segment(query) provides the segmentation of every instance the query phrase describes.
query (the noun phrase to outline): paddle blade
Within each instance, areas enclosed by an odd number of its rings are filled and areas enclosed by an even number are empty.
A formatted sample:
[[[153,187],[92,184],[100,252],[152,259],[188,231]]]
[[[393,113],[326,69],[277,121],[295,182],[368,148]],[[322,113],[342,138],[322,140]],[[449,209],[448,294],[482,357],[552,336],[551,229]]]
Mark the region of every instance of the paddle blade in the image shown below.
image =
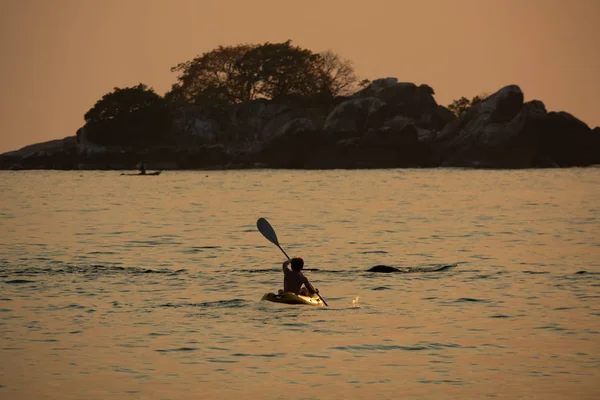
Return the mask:
[[[263,218],[259,218],[257,221],[257,227],[261,234],[271,242],[279,247],[279,243],[276,234],[274,230],[267,220]]]

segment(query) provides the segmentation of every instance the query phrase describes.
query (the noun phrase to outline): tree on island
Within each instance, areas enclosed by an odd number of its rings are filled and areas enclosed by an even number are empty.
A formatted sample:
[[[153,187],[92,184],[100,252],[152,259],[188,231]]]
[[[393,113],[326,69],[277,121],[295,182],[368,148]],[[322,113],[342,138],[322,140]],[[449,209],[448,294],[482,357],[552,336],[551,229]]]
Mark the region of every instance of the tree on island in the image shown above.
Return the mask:
[[[456,116],[456,117],[460,117],[470,109],[476,104],[481,101],[486,99],[490,95],[486,93],[484,93],[475,96],[470,100],[464,96],[454,100],[449,106],[448,104],[448,109],[452,111]]]
[[[90,141],[98,144],[110,146],[144,146],[159,143],[164,139],[170,128],[171,118],[165,99],[155,92],[155,90],[141,83],[135,86],[123,88],[115,87],[113,91],[106,94],[89,110],[85,113],[84,118],[86,122],[86,132]]]
[[[363,80],[359,82],[352,65],[351,61],[347,60],[330,50],[320,53],[317,62],[317,74],[319,78],[319,92],[332,97],[349,95],[370,82],[369,80]]]
[[[353,69],[351,62],[330,51],[317,53],[295,46],[289,40],[283,43],[243,44],[232,46],[221,46],[194,59],[174,66],[171,70],[178,73],[178,80],[166,96],[168,100],[179,103],[231,105],[260,98],[275,99],[292,95],[313,99],[318,98],[330,99],[336,96],[350,94],[358,81]]]
[[[107,146],[143,147],[168,142],[172,129],[173,112],[183,105],[196,104],[207,106],[219,116],[228,106],[256,99],[272,100],[289,97],[312,103],[328,103],[337,96],[350,94],[364,82],[358,83],[351,62],[330,51],[318,53],[295,46],[289,40],[283,43],[241,44],[233,46],[221,46],[189,61],[177,65],[170,70],[179,73],[177,81],[163,97],[144,84],[123,88],[115,87],[113,91],[106,94],[84,115],[86,137],[90,142]]]
[[[101,99],[97,101],[93,107],[84,114],[84,118],[87,123],[95,123],[121,117],[126,114],[152,107],[163,102],[162,97],[156,93],[153,89],[141,83],[136,86],[123,88],[115,87],[112,92],[105,94]]]

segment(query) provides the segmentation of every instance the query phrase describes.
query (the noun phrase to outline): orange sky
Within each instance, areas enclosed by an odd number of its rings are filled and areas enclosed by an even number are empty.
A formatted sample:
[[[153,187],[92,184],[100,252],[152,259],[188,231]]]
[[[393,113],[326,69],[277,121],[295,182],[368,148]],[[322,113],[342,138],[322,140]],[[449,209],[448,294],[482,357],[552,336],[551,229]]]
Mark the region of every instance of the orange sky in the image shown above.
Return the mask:
[[[74,135],[83,122],[83,115],[101,96],[115,88],[145,83],[163,94],[176,79],[170,67],[220,45],[285,41],[290,38],[297,45],[317,51],[330,49],[353,62],[358,76],[370,79],[392,76],[404,81],[428,84],[435,89],[438,103],[446,105],[457,97],[495,91],[508,84],[519,84],[528,100],[541,99],[550,111],[568,111],[592,127],[600,125],[600,22],[600,0],[369,0],[306,0],[302,1],[256,0],[0,0],[0,80],[2,92],[0,99],[0,153],[38,142]]]

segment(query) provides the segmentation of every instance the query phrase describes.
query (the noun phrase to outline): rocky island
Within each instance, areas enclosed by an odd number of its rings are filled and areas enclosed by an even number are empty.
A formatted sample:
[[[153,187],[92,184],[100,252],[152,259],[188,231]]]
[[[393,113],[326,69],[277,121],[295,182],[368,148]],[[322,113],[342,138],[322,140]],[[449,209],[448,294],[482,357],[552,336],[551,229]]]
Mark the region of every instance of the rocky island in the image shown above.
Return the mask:
[[[294,46],[289,42],[221,47],[173,68],[179,75],[177,83],[162,97],[143,84],[128,88],[116,88],[97,102],[85,115],[86,124],[71,137],[33,145],[0,155],[0,169],[132,169],[142,160],[148,169],[211,169],[290,168],[296,169],[423,168],[447,167],[504,169],[588,166],[600,163],[600,128],[591,128],[567,112],[548,112],[540,100],[524,102],[524,94],[517,85],[508,85],[491,94],[470,100],[461,98],[447,107],[437,104],[433,87],[387,78],[358,82],[350,63],[332,52],[318,53]]]

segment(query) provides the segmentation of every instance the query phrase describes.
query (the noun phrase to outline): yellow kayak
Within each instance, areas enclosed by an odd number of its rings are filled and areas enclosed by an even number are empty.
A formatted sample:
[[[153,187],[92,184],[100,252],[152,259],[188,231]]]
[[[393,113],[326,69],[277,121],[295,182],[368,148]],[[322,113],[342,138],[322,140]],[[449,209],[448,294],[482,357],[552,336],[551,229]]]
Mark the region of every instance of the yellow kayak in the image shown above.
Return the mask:
[[[279,303],[292,304],[307,305],[320,306],[324,306],[323,301],[316,295],[313,297],[299,295],[289,292],[281,294],[267,293],[263,296],[261,300],[264,300]]]

